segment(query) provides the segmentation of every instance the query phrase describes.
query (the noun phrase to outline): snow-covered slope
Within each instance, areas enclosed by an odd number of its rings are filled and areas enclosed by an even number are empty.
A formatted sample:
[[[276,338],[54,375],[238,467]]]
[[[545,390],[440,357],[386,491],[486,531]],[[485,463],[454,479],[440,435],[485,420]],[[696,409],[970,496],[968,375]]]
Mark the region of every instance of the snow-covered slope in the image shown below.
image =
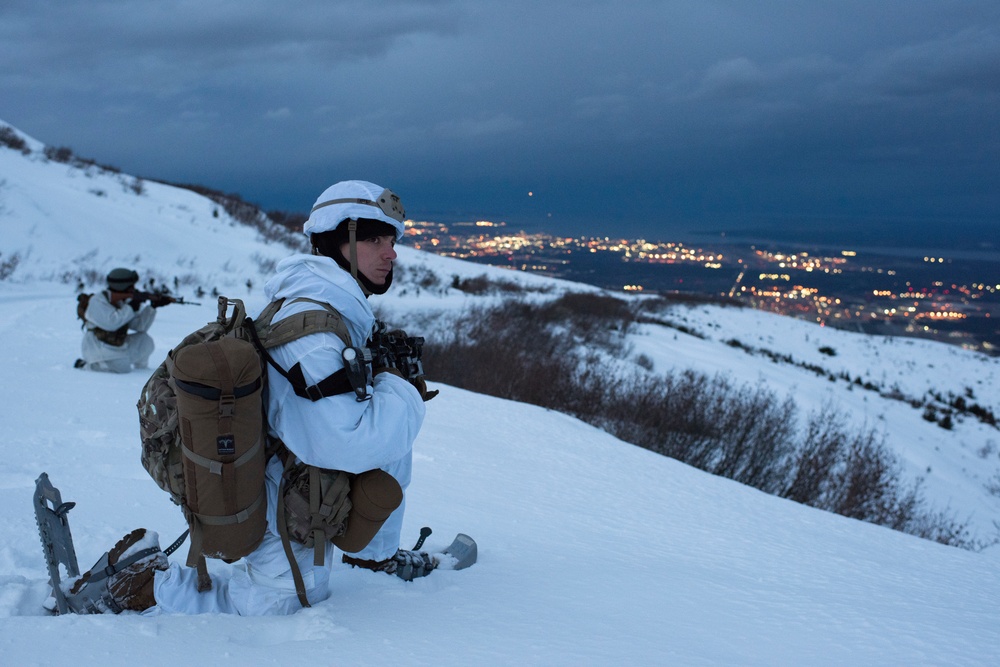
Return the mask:
[[[691,369],[708,376],[725,375],[737,384],[770,389],[779,397],[792,396],[803,418],[826,407],[848,416],[858,429],[872,429],[900,459],[908,484],[918,481],[929,507],[967,523],[974,536],[986,543],[996,538],[1000,529],[1000,429],[969,415],[956,414],[951,430],[923,418],[928,404],[944,409],[950,397],[964,397],[969,404],[978,404],[996,415],[1000,413],[1000,359],[924,339],[879,337],[833,329],[763,311],[720,305],[673,305],[656,315],[664,324],[643,324],[632,327],[622,346],[632,352],[621,366],[624,371],[641,371],[640,360],[659,374]],[[453,289],[420,289],[406,283],[380,300],[379,309],[387,319],[432,329],[470,305],[503,298],[499,295],[472,297]],[[593,290],[585,286],[448,259],[403,248],[399,260],[409,276],[438,275],[445,286],[452,276],[470,277],[489,270],[492,281],[522,281],[526,291],[518,298],[550,300],[565,290]]]
[[[43,470],[76,507],[70,514],[78,556],[85,569],[122,534],[139,525],[158,530],[165,545],[184,529],[180,513],[140,468],[135,403],[145,374],[113,376],[74,370],[80,335],[74,312],[76,279],[124,263],[169,283],[182,263],[193,279],[179,282],[179,293],[192,298],[195,287],[218,288],[259,308],[267,262],[290,252],[214,215],[212,203],[188,192],[148,183],[145,191],[86,196],[92,179],[66,166],[0,147],[0,263],[17,253],[24,259],[0,285],[0,421],[3,425],[5,461],[0,467],[0,663],[15,665],[88,664],[382,664],[747,664],[991,664],[1000,641],[1000,549],[966,552],[783,501],[632,446],[566,416],[441,385],[418,440],[404,534],[415,539],[421,524],[435,527],[429,546],[442,546],[458,531],[470,532],[480,542],[480,562],[464,572],[442,572],[409,584],[388,577],[337,567],[330,600],[286,618],[182,617],[48,617],[41,614],[46,575],[31,511],[33,482]],[[921,419],[920,412],[903,402],[746,349],[765,349],[915,395],[973,389],[978,401],[997,409],[995,360],[923,341],[887,340],[828,330],[767,314],[709,306],[671,309],[663,316],[702,336],[647,324],[630,334],[635,356],[645,354],[658,372],[684,366],[790,392],[807,408],[834,400],[861,421],[885,425],[889,440],[940,499],[985,530],[1000,513],[983,482],[998,471],[997,431],[966,419],[949,432]],[[440,258],[402,248],[400,282],[378,304],[399,324],[445,315],[482,299],[448,288],[453,276],[524,281],[529,298],[545,298],[566,289],[594,289]],[[152,330],[159,356],[188,332],[215,316],[210,297],[202,307],[163,307]],[[126,230],[130,211],[140,211],[153,236]],[[118,236],[104,236],[106,220],[121,221]]]
[[[40,280],[92,284],[100,282],[110,269],[122,265],[136,268],[145,279],[152,277],[160,284],[192,290],[196,288],[225,290],[248,280],[260,282],[273,268],[274,263],[289,253],[289,247],[263,240],[260,231],[237,222],[217,203],[191,191],[141,179],[97,166],[80,166],[79,159],[61,163],[47,158],[40,143],[24,136],[29,154],[0,146],[0,263],[17,262],[8,280],[15,282]]]
[[[85,569],[124,533],[140,525],[159,531],[165,545],[184,530],[180,513],[140,468],[135,405],[145,375],[114,376],[77,371],[71,366],[79,333],[63,286],[40,283],[0,287],[0,398],[6,455],[0,476],[0,637],[5,665],[255,664],[452,665],[561,665],[990,664],[1000,643],[1000,562],[995,551],[967,552],[790,503],[640,449],[558,413],[436,385],[443,392],[428,405],[427,421],[418,439],[404,535],[415,540],[422,524],[436,529],[427,544],[440,548],[458,531],[470,532],[480,542],[480,563],[463,572],[442,572],[412,583],[338,566],[330,600],[288,618],[110,617],[49,617],[41,615],[46,575],[30,505],[35,478],[44,471],[76,507],[70,512],[77,552]],[[208,308],[163,308],[153,331],[160,352],[213,315]]]
[[[681,334],[664,336],[661,327],[644,327],[632,339],[636,354],[647,354],[659,372],[693,367],[709,375],[724,373],[742,383],[769,387],[780,395],[791,395],[802,410],[817,410],[827,405],[847,414],[861,427],[875,429],[904,465],[911,480],[921,479],[928,500],[940,510],[951,511],[984,539],[991,539],[1000,527],[1000,430],[969,415],[958,415],[950,431],[924,418],[927,405],[945,405],[932,397],[965,397],[1000,415],[1000,360],[942,343],[920,339],[871,336],[822,327],[806,322],[761,311],[710,306],[674,309],[670,319],[703,337]]]

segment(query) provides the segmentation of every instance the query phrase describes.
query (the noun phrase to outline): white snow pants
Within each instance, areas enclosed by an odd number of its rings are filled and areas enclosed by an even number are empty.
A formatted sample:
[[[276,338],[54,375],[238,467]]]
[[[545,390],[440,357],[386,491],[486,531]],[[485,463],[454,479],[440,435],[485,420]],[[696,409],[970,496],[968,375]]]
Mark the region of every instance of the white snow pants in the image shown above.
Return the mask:
[[[197,571],[172,560],[168,570],[155,572],[154,595],[157,605],[142,613],[149,615],[164,613],[194,614],[211,613],[229,613],[247,616],[291,614],[301,609],[290,568],[274,523],[277,504],[277,484],[283,468],[275,456],[267,468],[268,512],[269,527],[261,544],[254,552],[233,564],[230,578],[213,576],[213,589],[203,593],[197,592]],[[323,566],[313,566],[314,552],[312,548],[293,542],[292,548],[306,587],[308,600],[312,605],[329,597],[330,572],[334,564],[334,546],[328,542]],[[380,561],[391,557],[399,547],[406,499],[402,504],[393,512],[367,547],[353,556],[364,559]],[[411,479],[412,457],[408,455],[384,468],[405,490]]]
[[[213,586],[210,591],[199,593],[197,589],[197,570],[171,560],[168,570],[155,573],[154,597],[158,605],[143,613],[178,613],[182,614],[227,613],[249,616],[291,614],[301,608],[288,562],[279,538],[268,532],[260,546],[249,556],[234,564],[230,578],[212,576]],[[334,548],[328,542],[324,566],[313,566],[313,549],[293,543],[292,547],[299,565],[310,603],[314,604],[329,597],[329,580]]]
[[[113,346],[99,341],[93,333],[88,331],[85,335],[81,346],[81,353],[88,369],[96,371],[119,373],[129,373],[134,368],[147,368],[149,358],[155,348],[154,340],[145,332],[129,333],[123,346]]]

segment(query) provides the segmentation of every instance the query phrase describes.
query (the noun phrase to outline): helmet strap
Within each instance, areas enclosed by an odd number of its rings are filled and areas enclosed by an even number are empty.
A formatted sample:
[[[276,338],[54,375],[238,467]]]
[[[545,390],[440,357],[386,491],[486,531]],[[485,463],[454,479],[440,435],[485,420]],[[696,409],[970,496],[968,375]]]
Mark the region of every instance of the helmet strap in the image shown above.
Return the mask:
[[[349,260],[351,268],[351,274],[354,279],[358,281],[357,241],[357,237],[356,233],[357,227],[357,220],[353,219],[348,219],[349,243]]]

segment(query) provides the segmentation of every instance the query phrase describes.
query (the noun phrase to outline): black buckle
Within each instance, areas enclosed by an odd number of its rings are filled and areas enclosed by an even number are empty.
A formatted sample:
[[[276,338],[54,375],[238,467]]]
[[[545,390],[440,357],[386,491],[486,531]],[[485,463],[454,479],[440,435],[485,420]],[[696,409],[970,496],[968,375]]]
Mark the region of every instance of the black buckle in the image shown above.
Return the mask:
[[[220,398],[219,405],[219,413],[220,417],[232,417],[235,412],[235,403],[236,399],[234,395],[224,395]]]

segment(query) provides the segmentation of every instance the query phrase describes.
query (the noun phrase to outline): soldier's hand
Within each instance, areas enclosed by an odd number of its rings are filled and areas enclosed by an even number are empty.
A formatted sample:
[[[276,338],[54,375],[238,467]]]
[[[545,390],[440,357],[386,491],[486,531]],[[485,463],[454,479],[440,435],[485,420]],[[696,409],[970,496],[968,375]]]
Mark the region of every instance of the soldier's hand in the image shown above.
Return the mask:
[[[407,380],[418,390],[423,401],[425,402],[429,401],[439,394],[439,390],[433,390],[429,391],[427,388],[426,382],[422,376],[417,378],[411,378]]]

